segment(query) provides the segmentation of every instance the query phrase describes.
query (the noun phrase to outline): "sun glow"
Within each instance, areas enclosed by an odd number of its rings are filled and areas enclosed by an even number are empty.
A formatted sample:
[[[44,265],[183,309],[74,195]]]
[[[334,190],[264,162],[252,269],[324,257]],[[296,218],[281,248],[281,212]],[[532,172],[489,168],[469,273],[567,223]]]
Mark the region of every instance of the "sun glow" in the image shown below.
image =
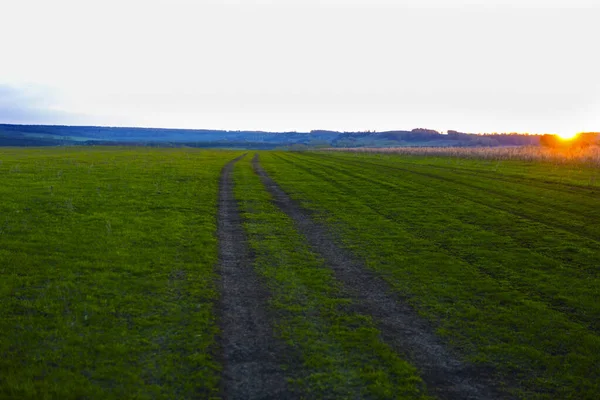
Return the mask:
[[[561,139],[566,140],[571,140],[575,138],[578,134],[577,132],[565,132],[557,134]]]

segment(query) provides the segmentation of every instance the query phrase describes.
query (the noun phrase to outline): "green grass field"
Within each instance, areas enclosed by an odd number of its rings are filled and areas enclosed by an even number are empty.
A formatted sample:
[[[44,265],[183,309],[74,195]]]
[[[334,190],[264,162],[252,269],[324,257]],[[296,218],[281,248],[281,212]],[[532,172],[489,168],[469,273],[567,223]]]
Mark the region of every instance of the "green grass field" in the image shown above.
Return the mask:
[[[219,294],[216,289],[214,266],[217,262],[216,223],[216,195],[220,169],[231,158],[230,154],[192,151],[132,149],[79,149],[60,148],[48,150],[0,150],[0,302],[0,397],[18,399],[121,398],[189,398],[217,394],[220,366],[215,356],[217,327],[213,305]]]
[[[439,159],[343,154],[263,154],[263,165],[288,193],[321,218],[336,231],[341,241],[371,268],[377,271],[425,317],[435,323],[438,332],[471,361],[495,367],[503,380],[524,398],[596,398],[600,392],[600,301],[599,265],[600,189],[588,186],[585,178],[578,181],[572,177],[591,173],[565,167],[560,175],[556,169],[540,164],[507,163],[499,168],[496,163],[464,160],[458,168]]]
[[[244,152],[173,149],[87,147],[83,148],[0,149],[0,399],[122,399],[220,398],[226,393],[220,344],[225,332],[220,328],[219,247],[217,236],[219,181],[222,167]],[[597,181],[598,168],[522,161],[490,161],[461,158],[318,152],[310,153],[260,152],[260,165],[314,220],[327,228],[335,242],[391,288],[392,294],[415,309],[450,352],[475,369],[485,371],[501,396],[531,399],[598,399],[600,395],[600,191]],[[292,393],[304,398],[436,398],[436,382],[425,379],[418,361],[389,347],[376,318],[361,308],[361,300],[339,282],[324,258],[273,199],[251,166],[253,151],[237,162],[233,171],[234,191],[251,255],[250,264],[269,294],[267,314],[273,323],[273,334],[285,347],[280,362]]]

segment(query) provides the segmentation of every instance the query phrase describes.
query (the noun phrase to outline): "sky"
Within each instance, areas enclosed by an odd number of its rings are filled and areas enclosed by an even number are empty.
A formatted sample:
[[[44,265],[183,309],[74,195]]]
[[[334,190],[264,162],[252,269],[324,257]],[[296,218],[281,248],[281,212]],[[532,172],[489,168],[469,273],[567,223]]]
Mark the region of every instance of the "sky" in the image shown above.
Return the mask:
[[[598,69],[598,22],[600,18],[600,0],[321,0],[221,0],[0,0],[0,123],[130,126],[280,131],[308,131],[314,129],[353,131],[428,128],[442,131],[560,133],[600,130],[600,73]]]

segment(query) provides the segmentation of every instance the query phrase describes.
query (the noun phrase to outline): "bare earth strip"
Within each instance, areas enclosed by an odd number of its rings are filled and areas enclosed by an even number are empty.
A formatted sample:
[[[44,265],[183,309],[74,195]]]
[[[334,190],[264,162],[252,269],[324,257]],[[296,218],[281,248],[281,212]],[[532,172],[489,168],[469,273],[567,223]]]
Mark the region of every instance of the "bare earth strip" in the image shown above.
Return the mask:
[[[287,391],[285,377],[278,361],[283,353],[280,344],[274,337],[271,323],[267,314],[268,293],[261,283],[253,268],[239,211],[233,190],[233,166],[242,156],[228,163],[222,170],[219,187],[218,228],[221,292],[220,314],[222,334],[223,367],[222,388],[224,397],[228,399],[278,399],[291,397]]]
[[[359,311],[372,317],[380,330],[383,341],[400,354],[406,355],[411,362],[421,371],[421,375],[431,393],[438,398],[456,400],[510,398],[496,389],[489,372],[461,361],[450,351],[435,334],[433,328],[408,305],[395,295],[385,281],[352,257],[349,252],[336,245],[327,229],[310,218],[309,214],[293,201],[261,167],[256,154],[253,160],[254,169],[273,198],[274,203],[294,221],[300,233],[306,236],[308,243],[316,253],[320,254],[353,299]]]

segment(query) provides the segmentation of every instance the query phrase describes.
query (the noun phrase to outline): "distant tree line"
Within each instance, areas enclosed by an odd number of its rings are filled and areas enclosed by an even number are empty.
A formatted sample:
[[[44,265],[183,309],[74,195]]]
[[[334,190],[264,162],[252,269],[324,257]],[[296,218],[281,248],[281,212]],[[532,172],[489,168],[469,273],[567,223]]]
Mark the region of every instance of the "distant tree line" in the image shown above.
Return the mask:
[[[448,138],[455,140],[459,140],[467,143],[471,142],[473,145],[486,146],[514,146],[539,145],[540,135],[534,135],[515,133],[494,133],[472,134],[465,133],[449,130],[448,133]]]
[[[371,138],[372,140],[381,139],[409,144],[414,143],[418,143],[425,146],[435,146],[439,142],[443,141],[445,145],[462,146],[535,146],[540,144],[540,135],[534,135],[515,133],[490,133],[476,134],[460,132],[454,130],[450,130],[445,134],[435,130],[423,128],[416,128],[409,131],[360,132],[345,132],[339,135],[336,142],[350,143],[359,139]]]
[[[280,132],[215,130],[199,129],[175,129],[81,126],[19,125],[0,124],[0,146],[17,146],[104,145],[169,146],[219,147],[232,148],[285,148],[296,145],[308,148],[331,147],[344,147],[445,146],[474,147],[519,146],[534,146],[541,145],[550,147],[588,146],[597,142],[598,134],[594,133],[581,134],[576,140],[567,141],[563,140],[554,135],[534,135],[515,133],[488,133],[472,134],[451,130],[445,134],[433,129],[417,128],[410,130],[341,132],[328,130],[313,130],[309,132],[298,132],[294,131]]]

